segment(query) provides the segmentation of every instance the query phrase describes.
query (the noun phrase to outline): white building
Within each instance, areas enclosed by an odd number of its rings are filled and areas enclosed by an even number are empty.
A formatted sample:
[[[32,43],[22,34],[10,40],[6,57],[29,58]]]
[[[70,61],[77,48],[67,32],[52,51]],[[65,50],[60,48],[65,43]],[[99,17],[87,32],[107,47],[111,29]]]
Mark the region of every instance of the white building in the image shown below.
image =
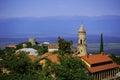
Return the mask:
[[[36,50],[32,48],[23,48],[18,50],[15,52],[25,51],[23,52],[28,52],[29,54],[30,55],[37,56],[38,54],[37,50]]]
[[[58,47],[59,49],[58,44],[48,44],[48,52],[51,52],[58,51]]]

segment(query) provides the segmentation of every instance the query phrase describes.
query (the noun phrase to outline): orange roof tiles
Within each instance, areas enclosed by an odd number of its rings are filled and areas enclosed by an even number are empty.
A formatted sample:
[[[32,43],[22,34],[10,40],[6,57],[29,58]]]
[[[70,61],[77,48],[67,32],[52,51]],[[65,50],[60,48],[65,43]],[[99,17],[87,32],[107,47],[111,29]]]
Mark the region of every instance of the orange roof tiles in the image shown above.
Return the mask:
[[[94,55],[88,55],[82,56],[80,57],[88,63],[91,64],[93,64],[105,62],[111,61],[113,60],[106,55],[104,54],[96,54]]]
[[[94,67],[88,67],[88,70],[92,73],[98,72],[110,69],[114,68],[118,68],[118,65],[116,63],[112,63],[110,64],[103,65]]]
[[[60,62],[58,60],[58,54],[52,54],[47,57],[47,58],[51,60],[51,62],[59,64]]]
[[[120,67],[115,63],[113,62],[111,58],[106,55],[102,53],[101,54],[89,55],[81,56],[81,58],[89,64],[91,65],[94,64],[100,63],[107,62],[111,61],[112,62],[107,64],[101,65],[100,65],[92,67],[88,67],[88,70],[92,73],[98,72],[111,69]]]
[[[14,45],[9,45],[5,47],[12,48],[16,48],[16,46]]]
[[[60,62],[58,60],[58,56],[60,56],[56,53],[57,54],[52,54],[48,52],[48,53],[43,54],[41,57],[41,59],[48,58],[51,62],[59,64]]]

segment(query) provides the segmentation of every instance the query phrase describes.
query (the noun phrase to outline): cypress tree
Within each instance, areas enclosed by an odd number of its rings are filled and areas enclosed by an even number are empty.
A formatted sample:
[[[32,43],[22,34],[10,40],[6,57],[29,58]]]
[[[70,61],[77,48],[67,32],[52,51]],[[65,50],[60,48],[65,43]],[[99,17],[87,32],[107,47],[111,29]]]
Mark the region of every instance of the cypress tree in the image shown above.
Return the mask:
[[[103,40],[103,36],[101,32],[100,43],[100,52],[104,52],[104,47]]]

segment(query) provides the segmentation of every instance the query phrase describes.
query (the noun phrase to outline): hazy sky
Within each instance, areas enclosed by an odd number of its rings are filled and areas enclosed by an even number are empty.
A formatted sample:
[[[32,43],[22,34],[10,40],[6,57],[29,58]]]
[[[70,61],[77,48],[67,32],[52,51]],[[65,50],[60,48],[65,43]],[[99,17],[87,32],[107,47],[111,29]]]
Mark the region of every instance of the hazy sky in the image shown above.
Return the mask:
[[[0,17],[39,17],[56,16],[94,16],[111,15],[120,15],[120,0],[0,0]]]
[[[69,19],[65,20],[64,22],[64,18],[66,19],[66,17],[86,16],[91,17],[92,18],[85,20],[84,24],[86,27],[87,32],[93,34],[98,34],[101,32],[102,32],[108,35],[108,34],[110,35],[114,33],[115,33],[115,36],[118,33],[120,33],[119,31],[120,25],[118,24],[120,20],[119,18],[119,21],[115,20],[117,21],[106,22],[102,22],[102,20],[95,20],[96,19],[95,16],[104,16],[109,15],[120,16],[120,0],[0,0],[0,35],[5,35],[21,33],[27,33],[34,34],[38,33],[43,34],[47,33],[50,34],[66,34],[66,33],[70,35],[69,33],[73,33],[73,34],[77,33],[77,28],[78,30],[81,23],[82,22],[79,20],[77,19],[69,21]],[[53,22],[46,18],[45,20],[42,18],[44,20],[42,23],[42,20],[34,20],[36,19],[29,21],[30,20],[21,21],[21,18],[25,18],[27,17],[28,19],[44,17],[51,17],[51,16],[62,18],[61,22],[59,19],[58,21],[54,19],[55,20],[51,19],[56,22]],[[20,19],[14,20],[11,18],[18,18]],[[116,26],[116,30],[112,31]],[[94,16],[94,19],[93,21],[91,20]],[[59,29],[57,32],[56,29]],[[87,20],[89,20],[88,23]],[[103,28],[106,27],[105,29]],[[103,25],[105,26],[102,26]]]

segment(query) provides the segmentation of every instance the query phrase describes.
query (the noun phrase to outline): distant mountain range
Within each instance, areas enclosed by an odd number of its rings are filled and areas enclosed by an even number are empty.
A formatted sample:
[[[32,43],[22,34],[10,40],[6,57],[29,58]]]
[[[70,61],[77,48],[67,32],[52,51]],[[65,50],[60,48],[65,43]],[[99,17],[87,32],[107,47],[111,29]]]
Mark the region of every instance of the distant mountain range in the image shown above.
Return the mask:
[[[20,37],[24,38],[27,37],[54,37],[58,36],[71,37],[76,37],[78,32],[78,30],[81,24],[84,24],[87,32],[87,35],[100,35],[100,33],[103,33],[103,35],[108,36],[120,37],[120,20],[120,16],[96,16],[92,17],[82,16],[76,16],[68,17],[70,16],[64,17],[65,16],[59,17],[55,16],[53,17],[44,17],[34,18],[30,17],[16,18],[0,19],[0,37],[12,37],[16,38],[16,37],[20,38]]]

